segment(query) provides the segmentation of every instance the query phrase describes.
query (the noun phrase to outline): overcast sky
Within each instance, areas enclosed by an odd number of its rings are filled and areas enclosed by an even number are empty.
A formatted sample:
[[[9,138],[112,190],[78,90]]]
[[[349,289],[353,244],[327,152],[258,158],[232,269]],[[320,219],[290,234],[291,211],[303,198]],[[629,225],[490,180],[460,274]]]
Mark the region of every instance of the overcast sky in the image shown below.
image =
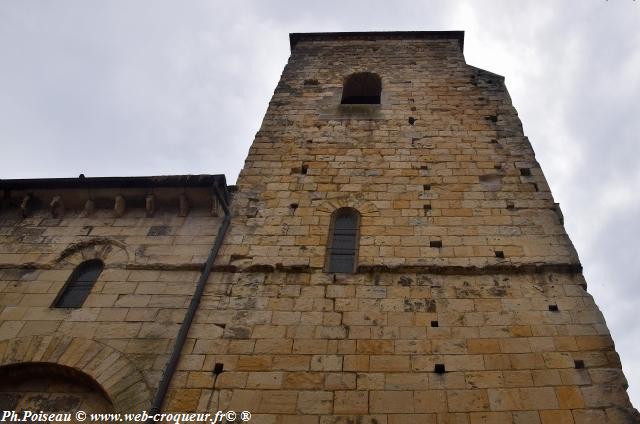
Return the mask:
[[[229,183],[234,183],[289,53],[288,32],[414,30],[465,30],[465,56],[469,64],[506,76],[506,83],[556,199],[563,209],[566,227],[580,255],[591,292],[604,313],[622,359],[634,406],[640,407],[640,243],[640,196],[640,117],[640,1],[627,0],[525,1],[328,1],[316,2],[290,1],[55,1],[1,0],[0,5],[0,178],[99,176],[224,173]]]

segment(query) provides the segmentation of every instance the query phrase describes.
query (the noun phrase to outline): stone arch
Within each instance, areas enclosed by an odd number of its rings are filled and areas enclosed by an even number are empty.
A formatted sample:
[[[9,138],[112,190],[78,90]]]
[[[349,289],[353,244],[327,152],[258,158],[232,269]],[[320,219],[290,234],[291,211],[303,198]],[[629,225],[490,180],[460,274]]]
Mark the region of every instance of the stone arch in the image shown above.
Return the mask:
[[[0,366],[0,404],[3,410],[11,410],[20,413],[26,411],[46,411],[50,413],[56,413],[69,414],[70,422],[78,422],[72,414],[80,410],[90,413],[114,413],[114,407],[108,396],[96,381],[87,375],[73,368],[61,365],[44,362],[25,362]]]
[[[133,363],[120,352],[113,348],[94,340],[64,336],[33,336],[0,341],[0,367],[9,365],[25,363],[50,363],[72,368],[88,376],[96,382],[108,397],[116,412],[132,412],[147,408],[151,403],[151,392],[142,374]]]
[[[353,198],[338,198],[326,201],[317,208],[317,211],[323,213],[330,215],[336,210],[343,208],[351,208],[357,210],[363,217],[378,216],[379,211],[376,205],[369,201]]]
[[[74,267],[85,261],[93,259],[99,259],[109,266],[126,265],[132,256],[129,252],[129,246],[122,242],[108,238],[101,237],[87,239],[70,245],[62,251],[55,261],[55,265],[66,265]]]

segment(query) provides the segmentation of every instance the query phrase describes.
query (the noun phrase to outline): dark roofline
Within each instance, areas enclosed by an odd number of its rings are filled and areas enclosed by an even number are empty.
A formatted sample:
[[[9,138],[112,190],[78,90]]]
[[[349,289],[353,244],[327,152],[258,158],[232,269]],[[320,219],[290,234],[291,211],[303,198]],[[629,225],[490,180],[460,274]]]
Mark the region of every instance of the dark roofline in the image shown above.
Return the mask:
[[[97,177],[87,178],[82,176],[77,178],[53,178],[31,179],[8,179],[4,180],[0,179],[0,189],[9,190],[50,189],[70,189],[93,188],[144,188],[167,187],[211,187],[216,184],[226,188],[226,177],[222,174],[215,175],[205,174],[198,175],[177,175],[155,176],[117,177]]]
[[[391,39],[454,39],[458,41],[461,51],[463,51],[464,41],[464,31],[387,31],[375,31],[371,32],[329,32],[307,33],[289,33],[290,47],[292,51],[297,43],[301,41],[319,41],[338,40]]]

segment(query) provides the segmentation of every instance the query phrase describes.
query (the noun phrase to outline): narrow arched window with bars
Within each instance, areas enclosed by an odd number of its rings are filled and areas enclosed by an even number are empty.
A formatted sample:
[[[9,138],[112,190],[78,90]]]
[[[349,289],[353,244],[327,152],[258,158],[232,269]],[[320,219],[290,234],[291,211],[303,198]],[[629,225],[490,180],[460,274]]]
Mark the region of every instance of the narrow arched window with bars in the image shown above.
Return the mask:
[[[55,301],[53,306],[57,308],[81,308],[103,269],[104,265],[102,261],[98,259],[94,259],[83,262],[75,268],[61,292]]]
[[[327,272],[351,273],[356,271],[356,266],[359,236],[359,231],[360,215],[358,211],[352,208],[340,208],[333,213],[331,223],[327,252],[326,268]]]

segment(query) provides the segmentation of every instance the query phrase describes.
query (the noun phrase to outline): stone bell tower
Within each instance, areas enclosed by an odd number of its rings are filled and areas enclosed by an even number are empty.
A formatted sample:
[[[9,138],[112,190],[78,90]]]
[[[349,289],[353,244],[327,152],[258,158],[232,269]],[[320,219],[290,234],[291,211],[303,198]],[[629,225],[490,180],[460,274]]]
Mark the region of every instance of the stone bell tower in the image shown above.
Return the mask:
[[[231,226],[211,277],[190,338],[188,359],[200,355],[225,367],[213,384],[198,384],[197,376],[184,367],[171,392],[174,408],[190,396],[202,406],[251,411],[256,422],[275,423],[627,423],[639,420],[626,395],[627,383],[605,321],[587,290],[578,256],[563,226],[563,218],[523,130],[501,76],[466,64],[463,54],[464,32],[327,33],[290,34],[291,54],[248,156],[233,198]]]

